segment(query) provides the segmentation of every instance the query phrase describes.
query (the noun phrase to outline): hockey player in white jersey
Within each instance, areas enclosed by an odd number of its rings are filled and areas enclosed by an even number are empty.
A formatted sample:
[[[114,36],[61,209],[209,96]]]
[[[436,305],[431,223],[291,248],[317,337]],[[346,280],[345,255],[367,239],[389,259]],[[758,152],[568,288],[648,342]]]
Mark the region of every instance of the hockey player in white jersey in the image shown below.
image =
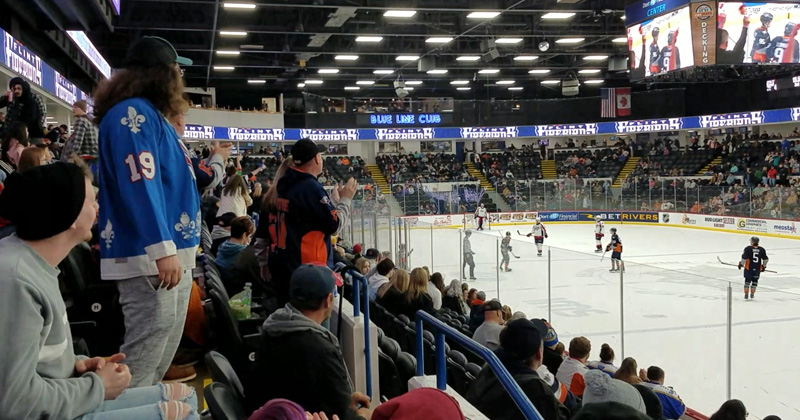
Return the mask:
[[[462,277],[466,280],[466,276],[465,269],[468,264],[470,268],[470,280],[476,280],[474,273],[475,264],[473,257],[475,253],[472,251],[471,246],[470,237],[472,233],[470,230],[466,230],[464,234],[465,234],[463,241],[463,256]]]
[[[488,214],[487,209],[485,208],[483,203],[480,203],[478,208],[476,210],[475,215],[477,222],[477,230],[483,230],[483,225],[484,221]]]
[[[527,237],[534,237],[537,248],[538,253],[537,254],[540,258],[542,255],[542,250],[544,239],[548,237],[547,232],[545,226],[541,222],[541,218],[536,218],[535,223],[532,229],[531,233],[528,234]]]
[[[513,271],[508,268],[509,262],[510,261],[509,254],[512,250],[511,241],[511,232],[506,232],[505,236],[502,240],[500,246],[500,250],[502,255],[502,259],[499,269],[508,272]]]
[[[596,218],[595,228],[595,232],[596,248],[594,252],[599,253],[603,251],[602,246],[602,239],[604,236],[604,224],[602,215],[598,215]]]

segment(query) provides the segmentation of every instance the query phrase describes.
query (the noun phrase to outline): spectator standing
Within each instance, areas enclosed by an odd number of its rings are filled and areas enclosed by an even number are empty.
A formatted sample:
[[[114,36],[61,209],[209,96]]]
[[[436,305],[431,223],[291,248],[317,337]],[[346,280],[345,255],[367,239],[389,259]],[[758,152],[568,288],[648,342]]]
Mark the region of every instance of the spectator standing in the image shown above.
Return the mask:
[[[542,363],[542,338],[546,332],[538,329],[532,322],[525,319],[518,319],[509,323],[500,335],[500,347],[495,352],[499,360],[508,371],[545,420],[564,420],[570,417],[569,410],[558,401],[550,387],[539,376],[536,371]],[[525,419],[488,365],[483,367],[467,391],[465,398],[485,415],[493,420],[518,420]]]
[[[433,305],[434,309],[438,311],[442,306],[442,298],[444,287],[442,274],[437,272],[430,275],[430,280],[427,286],[428,293],[431,297],[433,301]]]
[[[74,154],[88,162],[90,162],[97,158],[98,154],[98,129],[88,117],[87,112],[88,106],[86,100],[80,100],[75,102],[72,109],[75,120],[72,134],[66,142],[62,151],[61,157],[61,161],[67,162],[70,156]]]
[[[497,349],[500,345],[500,334],[503,329],[504,320],[503,319],[503,307],[500,302],[496,300],[492,300],[483,305],[484,322],[475,330],[472,339],[482,345],[493,351]]]
[[[247,215],[247,208],[254,203],[249,194],[247,185],[243,177],[238,175],[229,177],[223,189],[220,201],[220,206],[217,212],[218,217],[226,213],[233,213],[238,217]]]
[[[320,263],[333,267],[333,252],[331,244],[331,235],[337,234],[342,226],[346,225],[350,215],[351,204],[357,188],[357,182],[352,178],[343,186],[334,188],[330,197],[316,178],[322,172],[323,164],[322,153],[326,148],[308,139],[301,139],[292,146],[291,164],[280,179],[271,186],[276,189],[276,198],[274,203],[270,202],[267,217],[261,217],[262,223],[267,226],[271,233],[271,248],[268,260],[269,269],[277,294],[278,304],[283,305],[289,301],[289,280],[294,269],[303,264]]]
[[[59,290],[58,265],[75,246],[92,238],[91,230],[96,217],[97,203],[89,175],[74,164],[57,163],[34,168],[26,172],[11,175],[0,198],[0,215],[11,220],[17,227],[17,235],[0,240],[0,335],[4,337],[0,370],[0,412],[5,419],[41,419],[45,418],[74,419],[87,415],[94,419],[197,419],[197,400],[193,390],[183,385],[161,385],[127,390],[131,377],[127,365],[118,363],[125,359],[125,354],[115,354],[106,359],[100,357],[90,358],[75,356],[65,305]]]
[[[95,97],[95,114],[99,129],[100,246],[102,279],[116,281],[125,322],[125,336],[121,351],[128,356],[126,361],[133,376],[131,387],[151,385],[161,380],[175,355],[183,330],[191,289],[192,275],[201,231],[200,199],[188,152],[169,121],[185,113],[189,105],[183,98],[184,87],[178,63],[188,65],[191,61],[178,56],[171,44],[159,37],[142,37],[131,46],[125,59],[125,67],[99,84]]]
[[[15,77],[10,80],[9,85],[9,90],[0,99],[0,108],[8,108],[4,123],[7,127],[16,122],[21,122],[27,127],[29,136],[33,144],[41,144],[44,136],[44,130],[47,113],[46,105],[40,96],[32,92],[29,83],[20,77]]]
[[[665,373],[659,366],[650,366],[647,371],[647,379],[642,385],[652,390],[656,395],[660,401],[663,408],[663,417],[670,420],[676,420],[683,416],[686,410],[686,406],[676,392],[670,387],[664,386]]]
[[[370,419],[369,398],[362,394],[354,391],[336,336],[321,325],[332,316],[334,287],[341,286],[341,280],[327,267],[317,265],[305,264],[294,270],[290,282],[290,302],[270,316],[264,323],[262,335],[262,345],[256,357],[256,365],[252,381],[246,389],[248,407],[257,408],[273,398],[283,398],[299,403],[307,412],[325,412],[328,416],[337,415],[344,419]],[[282,379],[263,381],[268,377]]]
[[[575,337],[570,341],[569,348],[569,358],[563,361],[556,374],[557,379],[566,386],[575,396],[582,397],[585,388],[584,375],[589,371],[586,366],[591,350],[591,342],[585,337]]]

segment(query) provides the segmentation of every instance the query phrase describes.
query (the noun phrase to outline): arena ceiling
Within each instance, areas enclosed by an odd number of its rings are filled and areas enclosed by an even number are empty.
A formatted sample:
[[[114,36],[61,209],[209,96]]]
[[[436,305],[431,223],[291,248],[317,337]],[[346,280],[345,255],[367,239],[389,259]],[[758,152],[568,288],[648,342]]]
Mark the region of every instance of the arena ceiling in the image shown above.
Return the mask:
[[[403,79],[420,94],[466,94],[473,89],[531,88],[550,80],[560,80],[572,71],[582,80],[626,79],[626,72],[608,72],[609,59],[626,57],[627,51],[624,24],[624,0],[545,1],[535,0],[363,0],[122,0],[122,9],[113,33],[91,34],[95,43],[112,64],[119,64],[131,42],[142,35],[159,35],[173,42],[178,52],[195,62],[184,73],[189,86],[245,91],[256,89],[304,90],[326,96],[389,96],[393,94],[392,81]],[[549,44],[548,50],[538,48],[543,41]],[[492,54],[489,41],[494,41],[496,53]],[[420,62],[428,66],[420,71]],[[315,79],[323,84],[312,85]]]

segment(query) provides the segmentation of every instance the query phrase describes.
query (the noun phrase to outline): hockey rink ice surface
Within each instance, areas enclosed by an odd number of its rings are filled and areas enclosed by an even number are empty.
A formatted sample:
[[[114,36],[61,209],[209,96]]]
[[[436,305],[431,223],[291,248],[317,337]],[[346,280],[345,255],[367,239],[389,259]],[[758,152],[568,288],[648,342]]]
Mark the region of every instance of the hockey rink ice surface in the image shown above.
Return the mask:
[[[548,318],[548,248],[551,253],[551,280],[552,324],[567,348],[570,338],[586,335],[592,342],[591,360],[598,360],[601,344],[609,343],[616,352],[616,366],[623,360],[620,294],[624,311],[624,356],[636,358],[639,369],[658,364],[666,373],[665,384],[674,388],[689,406],[709,416],[726,400],[727,285],[732,281],[732,397],[744,401],[752,419],[760,419],[772,413],[786,419],[800,419],[800,400],[796,395],[800,365],[794,360],[800,349],[800,241],[762,236],[761,244],[769,254],[768,269],[776,270],[779,274],[763,273],[753,302],[743,300],[743,274],[734,267],[721,265],[717,259],[736,264],[751,235],[661,226],[607,224],[603,247],[610,241],[610,227],[616,227],[624,247],[625,274],[610,273],[610,252],[601,263],[601,254],[595,254],[594,224],[546,224],[549,236],[545,243],[543,257],[537,257],[533,239],[517,235],[530,232],[530,225],[500,226],[481,232],[473,231],[471,242],[475,257],[477,280],[466,280],[470,286],[486,292],[489,299],[497,297],[515,311],[522,311],[529,317]],[[419,225],[410,231],[409,267],[427,266],[443,274],[446,284],[459,276],[459,231],[455,229],[433,229]],[[520,259],[511,257],[510,272],[500,272],[498,281],[497,261],[499,238],[507,231],[512,232],[513,251]]]

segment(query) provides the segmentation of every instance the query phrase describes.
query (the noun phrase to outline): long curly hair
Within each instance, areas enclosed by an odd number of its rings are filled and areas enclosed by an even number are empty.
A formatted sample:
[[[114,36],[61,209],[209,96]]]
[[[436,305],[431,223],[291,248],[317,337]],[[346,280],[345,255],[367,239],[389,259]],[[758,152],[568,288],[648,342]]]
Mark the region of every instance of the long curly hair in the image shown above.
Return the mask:
[[[188,103],[184,98],[184,83],[179,68],[175,66],[161,66],[149,68],[132,68],[119,70],[109,79],[102,80],[94,93],[94,122],[99,125],[109,110],[118,103],[126,99],[140,97],[148,100],[170,121],[180,117],[188,111]]]

